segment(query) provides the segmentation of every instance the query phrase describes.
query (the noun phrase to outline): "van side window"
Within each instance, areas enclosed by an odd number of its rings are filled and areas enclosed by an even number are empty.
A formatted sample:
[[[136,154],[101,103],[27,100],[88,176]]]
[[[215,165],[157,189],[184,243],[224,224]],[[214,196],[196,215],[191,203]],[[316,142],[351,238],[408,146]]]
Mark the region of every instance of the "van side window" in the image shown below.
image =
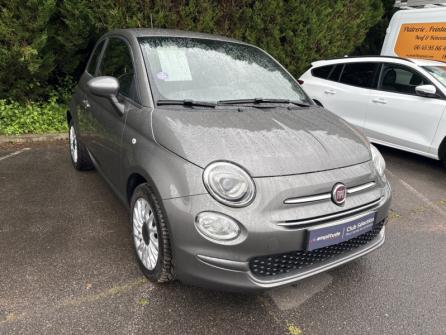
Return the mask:
[[[94,76],[95,74],[96,69],[100,54],[104,45],[104,41],[102,41],[94,50],[93,55],[92,53],[91,59],[88,65],[87,72],[92,75]]]
[[[334,65],[327,65],[329,66],[325,66],[317,67],[311,70],[312,75],[315,77],[321,78],[323,79],[327,79]]]
[[[374,81],[375,75],[379,65],[378,63],[364,63],[357,62],[353,63],[346,63],[342,74],[339,82],[349,85],[366,88],[370,88],[374,86]]]
[[[415,87],[421,85],[426,85],[431,83],[427,81],[424,77],[414,70],[407,67],[396,64],[390,64],[388,63],[383,65],[379,86],[379,89],[387,91],[405,94],[411,94],[416,95]]]

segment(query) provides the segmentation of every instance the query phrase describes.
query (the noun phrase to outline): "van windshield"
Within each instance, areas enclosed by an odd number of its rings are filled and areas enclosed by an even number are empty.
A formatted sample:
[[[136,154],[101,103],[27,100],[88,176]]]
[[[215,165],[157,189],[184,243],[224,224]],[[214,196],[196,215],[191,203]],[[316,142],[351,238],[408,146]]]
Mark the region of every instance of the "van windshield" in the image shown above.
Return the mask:
[[[216,40],[172,37],[148,37],[139,39],[152,86],[157,92],[157,99],[209,101],[215,102],[227,100],[256,99],[279,99],[311,103],[306,95],[293,78],[273,59],[264,52],[252,46]]]
[[[446,87],[446,66],[423,66],[423,68],[427,71],[444,86]]]

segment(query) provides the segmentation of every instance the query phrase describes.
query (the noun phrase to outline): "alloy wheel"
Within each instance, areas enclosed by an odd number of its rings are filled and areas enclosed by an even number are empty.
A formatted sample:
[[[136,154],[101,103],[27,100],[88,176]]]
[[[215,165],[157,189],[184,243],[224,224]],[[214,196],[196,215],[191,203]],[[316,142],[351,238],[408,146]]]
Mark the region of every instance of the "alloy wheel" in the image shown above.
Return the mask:
[[[139,258],[143,264],[148,270],[152,270],[157,266],[159,251],[158,232],[153,210],[147,200],[143,198],[138,198],[135,203],[133,210],[133,234],[136,251]]]
[[[69,134],[70,150],[71,156],[74,163],[76,164],[78,159],[78,144],[76,134],[74,127],[71,124]]]

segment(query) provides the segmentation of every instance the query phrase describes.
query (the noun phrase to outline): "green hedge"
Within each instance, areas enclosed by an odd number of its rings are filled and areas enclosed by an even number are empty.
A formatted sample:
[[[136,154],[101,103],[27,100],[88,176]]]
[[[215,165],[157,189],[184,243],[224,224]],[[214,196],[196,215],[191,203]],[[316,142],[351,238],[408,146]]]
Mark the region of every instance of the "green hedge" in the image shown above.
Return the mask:
[[[368,30],[379,21],[383,13],[382,0],[224,0],[96,0],[7,0],[0,3],[0,99],[25,101],[48,99],[50,93],[65,77],[77,78],[83,69],[91,49],[98,37],[103,33],[114,28],[147,27],[174,28],[220,34],[253,43],[267,50],[297,76],[308,67],[311,61],[348,54],[363,41]]]
[[[18,102],[9,102],[5,100],[0,100],[0,135],[17,135],[31,133],[37,134],[42,133],[62,132],[67,130],[66,115],[67,108],[65,103],[59,103],[56,97],[51,97],[48,101],[20,103]]]

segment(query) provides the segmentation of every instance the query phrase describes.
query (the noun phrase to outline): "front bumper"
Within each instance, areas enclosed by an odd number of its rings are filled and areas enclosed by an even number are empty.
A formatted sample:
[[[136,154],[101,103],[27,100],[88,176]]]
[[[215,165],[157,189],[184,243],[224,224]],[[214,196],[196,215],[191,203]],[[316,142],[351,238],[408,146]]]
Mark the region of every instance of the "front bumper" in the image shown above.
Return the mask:
[[[277,200],[288,197],[288,193],[283,191],[283,183],[289,184],[291,178],[299,185],[299,179],[304,177],[291,176],[273,181],[268,178],[256,181],[258,192],[255,202],[246,208],[234,209],[221,205],[208,195],[201,195],[164,200],[164,206],[168,216],[172,243],[175,270],[178,279],[189,284],[212,288],[236,291],[262,290],[289,284],[356,259],[380,247],[385,241],[385,226],[391,199],[391,192],[389,183],[380,182],[375,189],[352,197],[344,209],[330,203],[321,203],[311,204],[309,209],[302,206],[284,206]],[[304,249],[308,224],[304,227],[296,226],[287,227],[279,224],[304,213],[307,217],[311,211],[314,218],[321,214],[331,214],[335,211],[348,213],[328,222],[335,224],[349,219],[354,215],[348,214],[355,208],[359,208],[375,197],[379,197],[379,201],[375,201],[372,206],[354,216],[375,212],[375,225],[382,225],[382,228],[375,226],[376,234],[364,242],[330,256],[297,268],[288,267],[288,271],[266,276],[253,271],[254,260],[271,258],[277,261],[300,252]],[[232,217],[242,224],[242,235],[235,240],[221,244],[214,243],[202,237],[194,227],[195,216],[200,212],[209,210],[223,213]],[[345,184],[376,177],[371,175],[365,176],[355,166],[335,172],[331,171],[324,179],[320,179],[323,173],[318,176],[319,184],[333,185],[333,181],[338,181],[350,171],[352,179]],[[323,224],[316,222],[312,226]],[[372,171],[363,167],[365,171]],[[312,179],[307,175],[305,179]]]

